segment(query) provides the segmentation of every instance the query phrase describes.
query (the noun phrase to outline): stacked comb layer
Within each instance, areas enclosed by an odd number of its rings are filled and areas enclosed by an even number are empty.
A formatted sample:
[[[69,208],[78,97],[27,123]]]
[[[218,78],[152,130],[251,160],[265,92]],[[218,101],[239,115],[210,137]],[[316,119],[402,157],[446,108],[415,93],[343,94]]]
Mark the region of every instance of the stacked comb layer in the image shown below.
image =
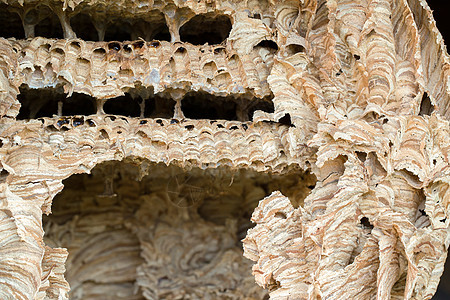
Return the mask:
[[[435,292],[443,269],[449,243],[450,207],[449,57],[426,0],[359,0],[135,1],[83,0],[65,1],[4,1],[0,7],[0,299],[67,299],[90,299],[104,295],[116,299],[261,299],[267,294],[272,299],[430,299]],[[252,280],[250,262],[242,256],[254,261]]]

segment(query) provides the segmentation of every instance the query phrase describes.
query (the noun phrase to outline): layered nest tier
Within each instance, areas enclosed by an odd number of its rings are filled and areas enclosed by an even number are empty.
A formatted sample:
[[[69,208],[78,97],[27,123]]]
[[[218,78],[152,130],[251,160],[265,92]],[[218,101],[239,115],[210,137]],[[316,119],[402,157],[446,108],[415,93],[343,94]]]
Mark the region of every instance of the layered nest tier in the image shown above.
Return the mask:
[[[100,299],[428,299],[435,293],[443,270],[449,241],[450,210],[449,57],[431,12],[425,0],[301,0],[293,1],[149,0],[115,1],[103,0],[3,0],[0,11],[0,299]]]

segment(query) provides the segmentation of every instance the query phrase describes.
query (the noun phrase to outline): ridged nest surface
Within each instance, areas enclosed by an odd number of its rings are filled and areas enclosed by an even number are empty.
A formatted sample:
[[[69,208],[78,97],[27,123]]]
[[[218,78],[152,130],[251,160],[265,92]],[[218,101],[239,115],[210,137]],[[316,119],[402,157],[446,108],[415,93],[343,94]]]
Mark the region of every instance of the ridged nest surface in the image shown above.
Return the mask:
[[[100,299],[402,299],[429,299],[434,294],[442,274],[450,240],[449,137],[449,57],[426,0],[350,0],[244,1],[76,0],[54,1],[3,0],[0,6],[0,238],[0,299],[68,299]]]

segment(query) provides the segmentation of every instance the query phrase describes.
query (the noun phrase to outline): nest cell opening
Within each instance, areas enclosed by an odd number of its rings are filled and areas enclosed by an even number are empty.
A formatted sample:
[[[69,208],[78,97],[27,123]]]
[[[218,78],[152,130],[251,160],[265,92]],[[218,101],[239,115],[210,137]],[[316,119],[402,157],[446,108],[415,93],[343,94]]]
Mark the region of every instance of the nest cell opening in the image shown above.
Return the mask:
[[[5,4],[0,4],[0,37],[22,39],[35,37],[39,36],[47,38],[55,38],[60,39],[64,38],[63,30],[58,16],[46,5],[39,5],[27,11],[23,14],[23,21],[19,14],[19,9],[15,9]]]
[[[173,117],[175,109],[176,102],[170,98],[166,98],[155,95],[154,97],[150,97],[145,100],[144,117],[149,118],[162,118],[169,119]]]
[[[21,19],[18,13],[10,10],[6,4],[0,4],[0,37],[7,38],[25,39],[25,34]]]
[[[432,103],[430,98],[426,92],[424,92],[421,102],[420,107],[419,115],[423,116],[424,115],[430,115],[433,113],[434,109],[434,107]]]
[[[230,18],[224,15],[201,14],[203,15],[197,15],[191,19],[180,28],[179,32],[181,41],[190,43],[194,45],[201,45],[208,43],[209,45],[220,44],[225,41],[228,37],[232,28],[232,24]]]
[[[120,97],[114,98],[109,100],[104,104],[103,109],[106,114],[117,115],[121,115],[129,117],[139,117],[141,109],[139,103],[143,100],[139,98],[137,99],[128,94],[124,94],[126,95]]]
[[[271,40],[264,40],[260,42],[254,47],[262,47],[270,49],[274,51],[274,52],[278,51],[279,47],[278,47],[277,43]]]
[[[189,297],[218,297],[210,288],[214,286],[221,290],[221,297],[232,296],[243,281],[250,282],[254,290],[245,291],[251,297],[262,299],[266,292],[256,286],[251,275],[251,263],[243,258],[241,240],[252,225],[249,218],[259,201],[278,189],[299,205],[310,191],[308,187],[315,184],[315,176],[296,170],[279,175],[243,169],[237,170],[221,167],[216,169],[184,168],[153,163],[136,159],[123,162],[112,161],[99,164],[88,174],[73,175],[63,182],[65,187],[54,199],[52,205],[52,214],[43,218],[45,234],[44,241],[49,246],[67,248],[69,253],[65,276],[71,286],[70,299],[97,299],[94,297],[122,299],[175,299],[177,294]],[[227,259],[239,260],[237,265]],[[232,272],[229,268],[238,268]]]

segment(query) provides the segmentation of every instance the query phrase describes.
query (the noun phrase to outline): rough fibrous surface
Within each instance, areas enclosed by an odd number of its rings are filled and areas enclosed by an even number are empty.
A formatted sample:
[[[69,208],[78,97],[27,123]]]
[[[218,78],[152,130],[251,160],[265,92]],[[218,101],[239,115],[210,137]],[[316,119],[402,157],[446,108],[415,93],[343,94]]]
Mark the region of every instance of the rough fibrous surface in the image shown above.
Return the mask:
[[[258,285],[268,290],[271,299],[430,299],[435,292],[443,270],[449,243],[449,103],[449,57],[426,0],[169,1],[13,1],[3,0],[0,13],[6,17],[16,16],[24,38],[0,38],[0,292],[0,299],[66,299],[69,295],[75,299],[95,299],[101,295],[121,299],[262,299],[266,292],[252,282],[250,260],[254,260],[253,275]],[[118,36],[128,26],[131,31],[129,39],[109,39],[112,27]],[[86,113],[73,108],[86,108],[82,100],[93,101],[94,113]],[[121,115],[139,98],[135,115]],[[255,226],[244,236],[252,209]],[[52,38],[54,28],[60,28],[61,38]],[[11,20],[8,32],[19,32]],[[95,41],[81,38],[92,31]],[[111,109],[124,98],[127,104]],[[212,110],[207,101],[219,106]],[[109,161],[127,161],[130,165]]]
[[[104,298],[127,299],[225,299],[262,299],[266,293],[256,285],[250,272],[251,262],[243,257],[239,241],[244,237],[250,224],[249,216],[253,208],[266,193],[257,185],[266,184],[270,193],[276,186],[294,198],[304,198],[296,193],[308,187],[299,188],[299,182],[306,185],[309,179],[294,173],[281,176],[259,175],[253,171],[241,171],[235,172],[222,168],[207,170],[207,177],[201,169],[193,168],[187,175],[182,168],[162,165],[150,165],[148,176],[142,167],[107,162],[92,170],[93,180],[86,175],[69,179],[63,192],[54,199],[52,216],[46,218],[45,241],[53,247],[66,245],[70,254],[66,263],[66,277],[71,286],[72,299],[93,299]],[[112,189],[106,190],[103,183],[107,178],[118,183]]]

